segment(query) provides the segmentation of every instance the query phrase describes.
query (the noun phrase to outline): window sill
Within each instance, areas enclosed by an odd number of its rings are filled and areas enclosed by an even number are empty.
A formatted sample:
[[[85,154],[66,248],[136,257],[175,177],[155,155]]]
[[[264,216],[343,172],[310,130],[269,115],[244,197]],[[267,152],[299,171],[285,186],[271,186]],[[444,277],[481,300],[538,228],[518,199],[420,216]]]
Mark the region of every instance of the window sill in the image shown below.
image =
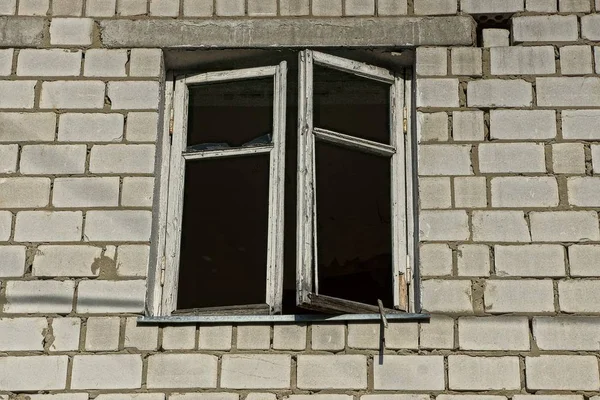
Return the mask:
[[[144,316],[138,317],[137,322],[141,324],[187,324],[194,323],[217,324],[228,324],[233,323],[237,324],[252,323],[290,323],[323,322],[358,321],[364,322],[368,321],[375,322],[381,321],[381,314],[360,314],[324,315],[307,315],[257,315],[219,316],[209,315],[161,316]],[[399,313],[397,314],[386,314],[387,321],[428,321],[431,315],[424,313]]]

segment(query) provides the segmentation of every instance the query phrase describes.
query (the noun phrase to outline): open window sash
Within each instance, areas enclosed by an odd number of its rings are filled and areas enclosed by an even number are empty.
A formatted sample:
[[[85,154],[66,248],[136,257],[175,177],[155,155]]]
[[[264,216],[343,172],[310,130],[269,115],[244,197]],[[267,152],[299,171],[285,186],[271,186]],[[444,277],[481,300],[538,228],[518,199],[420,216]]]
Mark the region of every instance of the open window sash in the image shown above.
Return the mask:
[[[315,140],[321,141],[353,150],[390,158],[391,178],[391,213],[392,267],[389,278],[393,280],[393,310],[386,311],[409,311],[409,281],[407,277],[410,272],[407,233],[407,208],[412,201],[407,195],[405,119],[405,88],[403,76],[396,76],[386,69],[347,59],[310,50],[306,50],[299,53],[299,92],[298,157],[297,260],[297,292],[296,304],[304,308],[333,313],[377,313],[381,311],[377,304],[367,304],[320,294],[319,289],[316,187],[316,176],[319,172],[315,164]],[[390,138],[389,145],[321,128],[313,125],[313,68],[314,64],[373,80],[390,84]]]
[[[172,140],[170,160],[165,259],[163,270],[164,274],[161,310],[161,315],[180,314],[207,314],[211,315],[244,314],[277,314],[282,312],[283,274],[284,185],[285,143],[286,81],[287,63],[282,61],[279,65],[226,71],[213,72],[184,76],[176,79],[173,100]],[[204,159],[231,157],[250,157],[259,154],[269,154],[269,190],[266,283],[265,303],[234,306],[202,308],[186,310],[176,310],[180,257],[185,175],[186,162],[193,160],[200,163]],[[197,150],[187,147],[187,129],[190,86],[221,82],[240,81],[272,77],[274,87],[272,143],[249,147]]]

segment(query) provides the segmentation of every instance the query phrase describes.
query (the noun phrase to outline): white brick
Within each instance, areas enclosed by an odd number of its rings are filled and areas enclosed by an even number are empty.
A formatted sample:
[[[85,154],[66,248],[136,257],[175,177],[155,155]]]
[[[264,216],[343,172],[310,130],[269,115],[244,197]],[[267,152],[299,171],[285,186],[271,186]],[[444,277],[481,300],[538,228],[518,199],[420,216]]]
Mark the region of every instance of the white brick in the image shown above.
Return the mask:
[[[87,0],[86,11],[86,16],[99,17],[110,17],[114,16],[115,12],[116,4],[116,0]]]
[[[557,13],[557,2],[554,0],[526,0],[526,7],[527,11],[545,13]]]
[[[116,264],[117,262],[117,269],[119,276],[123,276],[146,277],[149,260],[149,253],[150,249],[149,246],[143,245],[124,245],[119,246]]]
[[[377,0],[377,8],[378,16],[406,15],[408,13],[407,6],[407,0]]]
[[[195,348],[196,326],[167,326],[163,328],[162,348],[166,350],[175,350],[180,349],[191,350]]]
[[[483,241],[486,242],[530,242],[531,238],[525,217],[523,212],[519,211],[474,211],[472,217],[473,240],[477,242]]]
[[[90,396],[86,393],[61,393],[57,394],[28,394],[29,400],[88,400]]]
[[[487,29],[483,29],[482,33],[483,43],[483,47],[487,48],[509,46],[510,44],[510,31],[503,29],[493,29],[489,28]]]
[[[435,400],[506,400],[508,397],[497,395],[459,395],[438,395]]]
[[[551,139],[556,137],[556,115],[555,111],[547,110],[490,110],[490,138],[495,139],[519,140],[538,139]]]
[[[385,338],[385,347],[389,349],[410,349],[417,350],[419,347],[419,326],[416,322],[410,323],[396,322],[390,321],[388,326],[385,330],[384,334]]]
[[[497,177],[491,179],[491,193],[492,207],[528,208],[533,207],[556,207],[559,203],[557,178],[551,177]]]
[[[0,52],[0,76],[7,76],[11,74],[12,68],[12,64],[14,49],[2,49]]]
[[[550,312],[554,312],[554,297],[552,280],[487,280],[485,287],[484,295],[485,305],[485,311],[493,313],[506,313],[513,312],[517,313]]]
[[[208,350],[230,350],[232,345],[232,327],[225,325],[219,325],[215,326],[199,326],[199,341],[198,345],[199,349]]]
[[[150,16],[164,16],[175,17],[179,15],[179,0],[150,0]]]
[[[598,313],[600,309],[600,281],[596,280],[571,280],[567,281],[559,281],[558,285],[560,310],[564,312],[577,313]]]
[[[48,349],[52,352],[69,351],[75,351],[79,349],[79,342],[81,322],[80,318],[54,318],[52,322],[52,332],[54,340]]]
[[[315,16],[342,16],[342,0],[312,0],[312,14]]]
[[[535,143],[486,143],[479,145],[479,168],[482,173],[513,173],[546,172],[545,162],[544,145]]]
[[[600,126],[600,110],[562,110],[562,134],[564,139],[573,139],[596,140],[600,139],[600,129],[597,128]]]
[[[0,145],[0,174],[5,174],[12,173],[16,172],[17,168],[17,164],[18,152],[19,149],[17,144],[13,144],[11,145]]]
[[[482,111],[461,111],[461,112],[452,112],[453,120],[452,138],[456,141],[484,141],[484,115]]]
[[[421,289],[423,305],[423,309],[430,312],[457,313],[473,313],[473,308],[471,300],[472,295],[471,286],[471,281],[467,280],[426,280],[421,283]]]
[[[140,355],[127,355],[77,355],[73,357],[73,369],[71,379],[71,389],[137,389],[141,387],[142,369],[142,360]]]
[[[414,5],[414,11],[416,15],[436,15],[447,14],[449,15],[457,13],[457,0],[415,0]]]
[[[85,165],[87,149],[85,145],[27,145],[22,148],[20,164],[20,172],[23,174],[79,174],[85,172]]]
[[[442,76],[447,75],[448,54],[446,48],[439,47],[433,48],[418,47],[416,53],[416,70],[418,75]]]
[[[467,240],[469,236],[468,216],[466,212],[461,210],[439,211],[422,211],[420,215],[420,220],[419,231],[422,241],[428,241]]]
[[[92,177],[90,178],[56,178],[54,183],[53,204],[56,207],[75,207],[79,208],[94,207],[105,207],[118,206],[119,192],[119,177]]]
[[[205,393],[194,393],[176,394],[172,394],[169,396],[169,400],[240,400],[240,395],[236,393],[227,393],[219,392],[213,393],[207,392]]]
[[[600,194],[600,177],[573,177],[568,179],[567,183],[569,204],[572,205],[582,207],[596,207],[600,205],[600,198],[598,197]]]
[[[216,4],[215,13],[218,16],[241,16],[245,15],[245,0],[216,0]]]
[[[472,147],[469,145],[439,145],[423,145],[419,146],[418,160],[419,166],[419,175],[472,175],[471,156]]]
[[[495,261],[496,275],[501,276],[547,277],[554,276],[565,276],[565,254],[563,246],[559,245],[555,245],[533,244],[534,245],[516,246],[495,246]]]
[[[466,13],[479,14],[506,13],[512,13],[522,11],[524,11],[524,0],[461,0],[461,11]]]
[[[19,4],[18,15],[39,16],[43,16],[47,15],[49,8],[49,0],[20,0]]]
[[[158,82],[132,81],[115,81],[108,83],[108,90],[107,94],[111,101],[113,110],[120,109],[157,109],[159,104],[159,86]]]
[[[82,15],[83,0],[52,0],[52,16],[72,16],[77,17]]]
[[[486,178],[484,177],[479,176],[475,177],[458,177],[454,178],[454,194],[455,206],[458,208],[477,208],[486,207],[487,203],[487,197]]]
[[[127,123],[126,136],[128,141],[132,142],[152,142],[156,141],[158,124],[158,114],[151,112],[132,112],[127,115]]]
[[[521,390],[519,357],[474,357],[462,355],[452,355],[448,357],[448,372],[449,388],[452,390]]]
[[[452,275],[452,251],[447,244],[421,244],[419,255],[420,267],[421,276],[435,276]]]
[[[183,5],[183,12],[184,16],[189,17],[209,17],[213,15],[214,9],[213,0],[184,0]]]
[[[8,211],[0,211],[0,241],[8,241],[11,235],[12,227],[12,214]]]
[[[596,317],[537,317],[533,319],[533,332],[534,338],[539,349],[544,350],[593,351],[598,351],[600,340],[600,319]]]
[[[585,240],[600,240],[600,234],[598,226],[598,216],[596,212],[592,211],[557,211],[553,212],[531,212],[530,217],[531,231],[533,241],[546,242],[559,241],[571,241],[575,242]]]
[[[563,174],[584,174],[586,169],[585,164],[585,156],[583,143],[558,143],[552,145],[552,158],[553,172]]]
[[[374,390],[422,390],[433,391],[444,390],[445,386],[444,377],[444,361],[443,356],[425,356],[421,355],[409,356],[385,355],[383,358],[383,363],[378,362],[374,364]]]
[[[0,178],[0,204],[2,208],[30,208],[45,207],[49,204],[50,188],[50,178],[27,178],[13,177],[11,178]]]
[[[265,325],[264,326],[258,325],[240,325],[237,329],[237,348],[242,350],[255,349],[268,350],[270,347],[270,327]]]
[[[577,16],[573,15],[564,16],[562,15],[549,15],[545,16],[528,16],[514,17],[512,20],[513,40],[517,42],[565,42],[576,41],[578,38],[578,25]]]
[[[566,46],[560,48],[560,55],[561,75],[580,75],[593,73],[592,60],[593,59],[591,46],[581,45],[576,46]]]
[[[120,318],[116,317],[90,317],[87,321],[86,335],[85,340],[85,351],[117,351],[119,347]]]
[[[123,206],[140,207],[151,207],[153,203],[154,181],[154,177],[125,177],[123,180],[123,184],[121,200]]]
[[[3,309],[4,313],[30,313],[34,314],[43,313],[62,313],[66,314],[71,312],[74,292],[74,281],[8,281],[6,284],[6,302]],[[48,299],[52,299],[51,303]]]
[[[196,354],[156,354],[148,357],[147,388],[212,388],[216,387],[217,381],[217,357],[212,355]]]
[[[248,16],[277,16],[277,0],[248,0]]]
[[[0,113],[0,142],[43,141],[53,141],[55,135],[56,117],[54,113],[37,113]]]
[[[149,174],[154,172],[155,154],[155,145],[115,145],[101,145],[93,146],[90,155],[90,172],[95,173],[144,173]]]
[[[380,335],[379,324],[365,323],[352,323],[348,325],[348,348],[371,349],[378,349],[380,346]]]
[[[595,45],[594,50],[595,66],[595,70],[597,74],[600,74],[600,47]],[[599,12],[600,10],[600,5],[597,5],[596,7]],[[600,1],[600,0],[596,0],[599,1]]]
[[[241,389],[284,389],[290,387],[291,373],[291,356],[286,354],[276,354],[232,355],[227,354],[222,356],[222,361],[220,383],[220,388]],[[300,359],[298,362],[298,368],[300,371]],[[298,372],[299,377],[297,382],[300,382],[300,372]],[[260,370],[260,375],[255,374]],[[253,378],[248,379],[249,375]]]
[[[92,34],[94,23],[92,19],[88,18],[52,18],[50,25],[50,41],[51,45],[76,45],[88,46],[92,44]]]
[[[278,350],[302,350],[306,349],[307,331],[306,325],[292,324],[286,325],[275,325],[273,328],[273,349]]]
[[[478,80],[469,82],[467,88],[467,102],[469,107],[530,107],[532,104],[532,83],[518,79],[509,80],[493,79],[487,79],[485,80]]]
[[[129,317],[126,321],[125,329],[124,346],[126,348],[133,348],[141,351],[146,350],[156,350],[158,346],[158,326],[148,325],[141,325],[137,323],[137,317]]]
[[[150,240],[152,213],[149,211],[94,211],[87,211],[85,232],[84,236],[87,241],[138,241],[145,242]]]
[[[536,78],[537,94],[537,102],[538,106],[549,106],[553,107],[570,106],[578,106],[582,107],[591,106],[600,106],[600,78],[596,77],[562,77],[552,78],[549,77],[545,78]]]
[[[250,393],[246,396],[245,400],[275,400],[277,399],[277,395],[273,393]]]
[[[0,15],[14,15],[16,12],[16,0],[7,0],[5,1],[0,3]]]
[[[162,69],[162,51],[159,49],[131,49],[130,72],[130,76],[143,77],[159,77]]]
[[[98,81],[54,81],[52,82],[43,82],[40,103],[40,108],[61,109],[87,108],[94,109],[104,108],[104,96],[105,86],[104,82]]]
[[[591,12],[591,6],[589,0],[559,0],[559,10],[562,14],[562,12],[569,12],[573,13],[578,12]]]
[[[101,394],[96,397],[95,400],[165,400],[165,393],[129,393],[127,394]]]
[[[492,75],[539,75],[554,74],[556,71],[554,49],[552,46],[539,46],[529,47],[520,46],[516,47],[494,47],[490,49],[490,63]]]
[[[77,313],[89,314],[106,313],[139,313],[143,312],[144,308],[146,289],[146,282],[142,280],[114,281],[105,281],[98,280],[94,281],[80,281],[78,288],[78,296],[76,308]]]
[[[573,245],[568,247],[570,270],[570,276],[600,276],[600,246],[596,245]]]
[[[448,141],[448,115],[446,112],[432,113],[425,113],[417,112],[417,134],[419,142],[434,141]]]
[[[511,398],[514,400],[584,400],[582,395],[515,395]],[[595,400],[597,399],[591,398]]]
[[[44,343],[44,331],[48,328],[48,324],[46,318],[0,318],[0,337],[2,337],[2,341],[0,341],[0,351],[40,351],[44,350],[43,341]]]
[[[459,245],[457,252],[457,262],[458,276],[481,276],[485,277],[490,275],[490,255],[488,246],[484,245],[466,244],[468,245]]]
[[[530,350],[528,317],[516,316],[502,316],[498,317],[466,317],[458,319],[459,347],[462,350],[518,351],[526,351]]]
[[[419,336],[420,348],[425,349],[454,349],[454,320],[448,316],[432,315],[428,323],[419,323],[420,334]]]
[[[0,246],[0,277],[21,277],[25,274],[26,246]],[[7,228],[10,229],[10,224]]]
[[[57,246],[49,245],[43,245],[38,247],[33,263],[33,275],[43,277],[60,277],[97,276],[97,272],[93,273],[93,265],[96,259],[100,258],[103,250],[99,247],[79,245],[61,245]]]
[[[36,356],[4,357],[0,358],[0,370],[4,372],[0,376],[0,390],[5,391],[26,391],[49,390],[59,390],[67,388],[66,387],[68,356]]]
[[[592,145],[591,147],[592,159],[592,165],[594,174],[596,175],[600,173],[600,145]]]
[[[596,14],[586,15],[581,17],[581,26],[582,38],[594,41],[600,40],[600,14]]]
[[[580,356],[542,355],[537,357],[526,357],[525,361],[526,365],[526,380],[528,389],[557,390],[590,390],[597,391],[600,386],[597,357],[593,356]]]
[[[451,62],[452,74],[455,75],[482,76],[482,48],[462,47],[451,48]]]
[[[17,68],[17,75],[22,76],[80,76],[82,53],[81,51],[74,51],[54,49],[49,50],[35,49],[24,49],[19,52]]]
[[[459,107],[459,83],[458,79],[446,78],[441,79],[419,79],[417,82],[417,107],[445,107],[443,108]]]
[[[375,11],[375,0],[345,0],[345,15],[350,16],[370,16],[374,15]]]
[[[82,221],[82,214],[80,211],[76,212],[62,211],[23,211],[17,213],[14,237],[16,242],[46,242],[78,241],[81,239]]]
[[[438,209],[451,208],[451,191],[450,178],[445,177],[437,178],[424,178],[419,178],[419,201],[422,209]]]
[[[365,355],[299,355],[297,361],[297,388],[302,389],[367,389],[367,360]]]
[[[126,76],[125,66],[128,60],[127,53],[125,50],[90,49],[86,52],[84,68],[84,76],[99,77],[122,77]]]
[[[312,335],[311,342],[313,350],[343,350],[345,347],[345,326],[340,324],[316,324],[312,326]]]
[[[126,0],[128,1],[119,0],[117,6],[117,15],[123,16],[127,16],[144,15],[147,13],[148,5],[149,4],[148,0]]]
[[[34,92],[37,81],[0,81],[0,108],[33,108],[35,94]]]

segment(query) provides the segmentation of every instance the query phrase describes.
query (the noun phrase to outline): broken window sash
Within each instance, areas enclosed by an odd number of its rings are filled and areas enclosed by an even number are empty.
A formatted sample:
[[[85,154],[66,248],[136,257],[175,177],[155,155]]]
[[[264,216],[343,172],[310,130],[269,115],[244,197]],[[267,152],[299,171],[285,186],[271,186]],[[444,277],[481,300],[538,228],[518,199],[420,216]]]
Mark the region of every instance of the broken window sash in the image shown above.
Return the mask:
[[[390,158],[391,178],[391,212],[392,262],[393,306],[395,310],[408,312],[408,295],[407,262],[408,258],[407,235],[407,207],[412,198],[407,200],[406,171],[404,119],[405,95],[404,76],[395,76],[387,70],[362,63],[310,50],[306,50],[299,53],[299,116],[298,139],[297,242],[297,306],[325,312],[347,312],[351,313],[370,312],[379,312],[379,306],[361,303],[319,294],[319,287],[316,186],[315,139],[358,151],[365,152]],[[365,78],[390,84],[390,145],[383,144],[314,126],[313,110],[314,104],[314,87],[313,68],[315,64],[349,73]]]
[[[162,291],[161,315],[173,314],[177,307],[177,292],[181,251],[181,240],[186,161],[230,157],[240,157],[264,154],[269,154],[269,175],[266,283],[265,305],[247,305],[181,310],[180,313],[209,313],[221,314],[226,313],[265,314],[274,314],[281,313],[283,288],[283,219],[285,140],[286,80],[287,66],[285,61],[278,65],[263,67],[205,73],[180,77],[175,81],[173,133],[170,160],[165,255],[165,273]],[[241,81],[266,77],[272,77],[274,87],[272,132],[269,137],[270,143],[264,143],[263,136],[240,147],[215,148],[210,146],[203,148],[195,146],[187,147],[189,97],[189,86],[210,83]]]

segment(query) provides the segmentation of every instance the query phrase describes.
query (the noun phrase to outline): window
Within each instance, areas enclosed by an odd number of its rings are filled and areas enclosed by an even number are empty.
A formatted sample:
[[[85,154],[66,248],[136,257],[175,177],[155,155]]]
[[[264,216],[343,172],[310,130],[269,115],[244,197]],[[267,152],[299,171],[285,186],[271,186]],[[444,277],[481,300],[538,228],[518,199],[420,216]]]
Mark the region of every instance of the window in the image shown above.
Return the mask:
[[[409,81],[404,71],[381,68],[366,63],[311,50],[297,52],[298,61],[288,60],[272,65],[175,76],[171,102],[171,142],[163,147],[163,177],[168,175],[161,201],[164,223],[159,227],[158,244],[164,243],[163,257],[159,249],[157,273],[149,297],[149,315],[194,314],[217,315],[303,313],[380,313],[382,306],[389,312],[411,311],[413,234],[412,161],[407,109],[410,98]]]

